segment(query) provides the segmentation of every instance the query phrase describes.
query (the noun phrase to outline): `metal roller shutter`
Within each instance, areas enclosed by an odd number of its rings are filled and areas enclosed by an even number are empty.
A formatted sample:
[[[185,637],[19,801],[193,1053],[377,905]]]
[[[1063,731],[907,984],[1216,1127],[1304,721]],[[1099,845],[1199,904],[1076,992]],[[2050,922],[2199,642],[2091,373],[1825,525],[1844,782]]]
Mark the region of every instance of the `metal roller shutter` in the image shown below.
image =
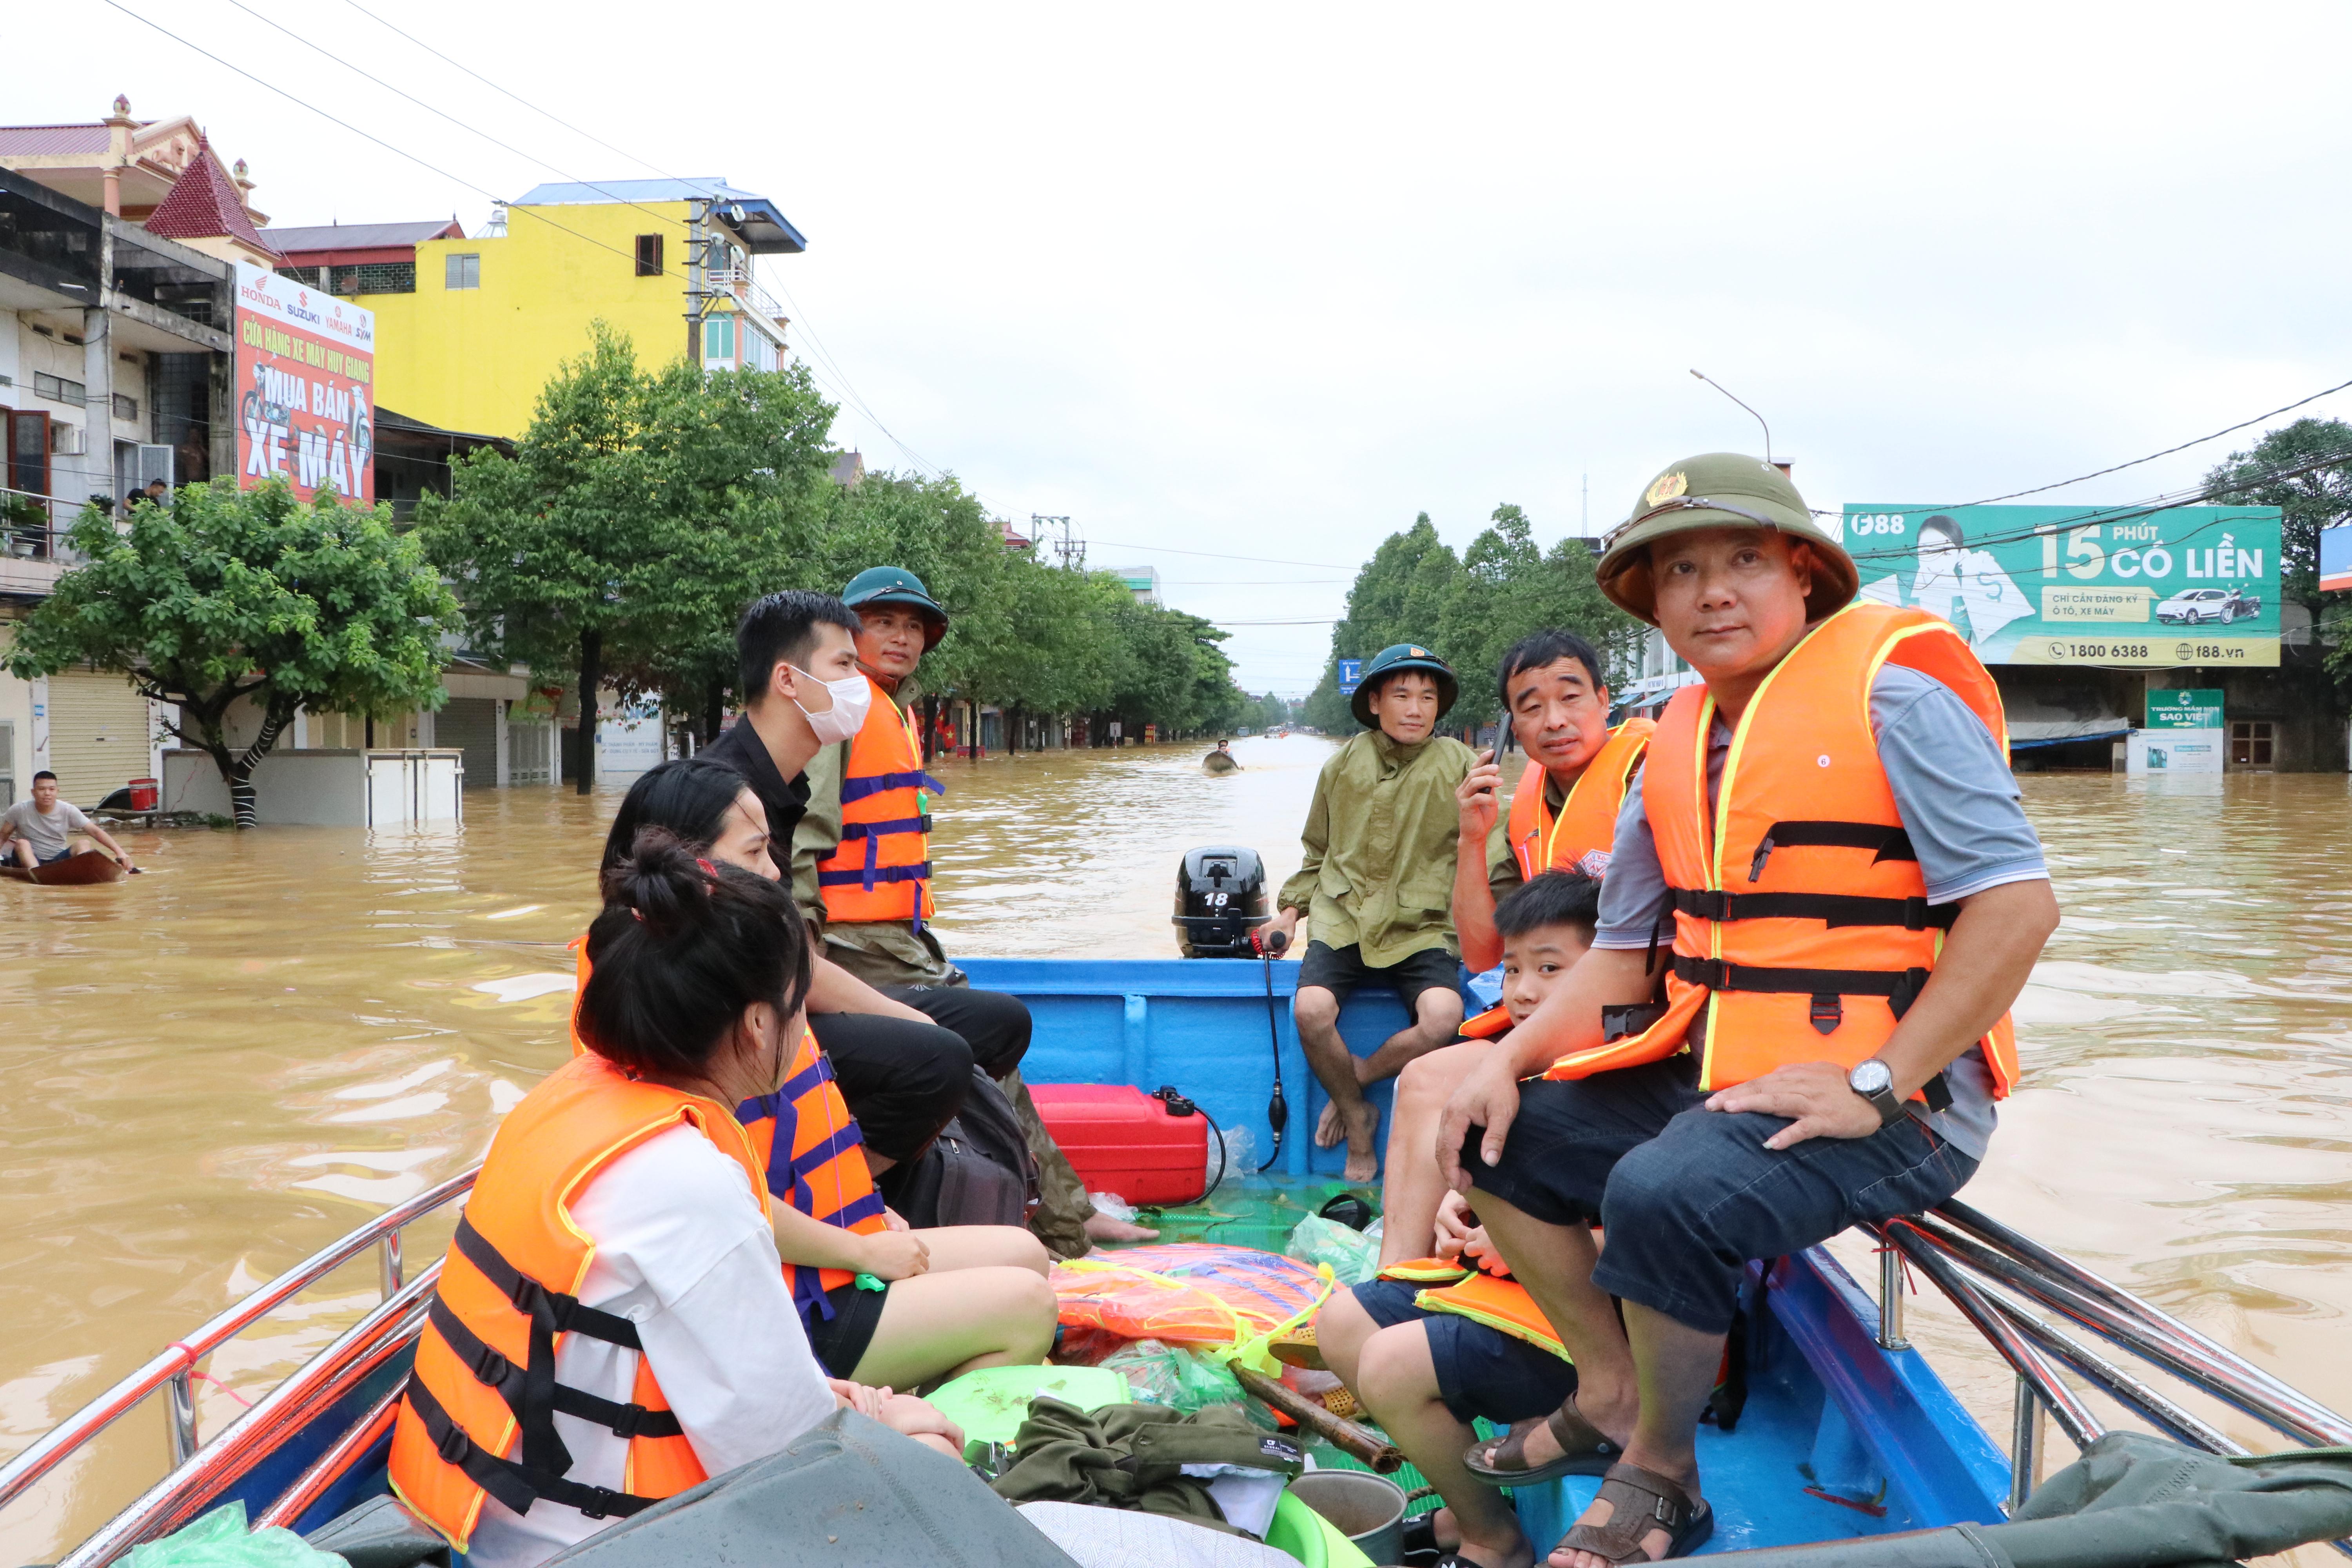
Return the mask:
[[[490,788],[497,784],[497,727],[500,721],[499,703],[493,698],[451,698],[435,715],[435,745],[446,748],[460,748],[464,751],[465,788]]]
[[[151,771],[148,701],[120,673],[75,670],[52,675],[48,679],[49,768],[58,774],[61,797],[85,809],[94,808],[109,795]]]

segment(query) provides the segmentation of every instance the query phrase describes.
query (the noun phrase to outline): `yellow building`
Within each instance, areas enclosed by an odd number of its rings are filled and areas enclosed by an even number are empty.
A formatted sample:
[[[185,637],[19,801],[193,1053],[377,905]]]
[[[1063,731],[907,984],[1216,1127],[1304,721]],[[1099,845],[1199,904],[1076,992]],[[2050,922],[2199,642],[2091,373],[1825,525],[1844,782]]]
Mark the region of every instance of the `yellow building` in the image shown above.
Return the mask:
[[[592,322],[601,319],[633,340],[642,363],[658,364],[688,353],[712,369],[777,369],[784,350],[786,319],[752,276],[752,257],[801,253],[806,242],[772,202],[712,179],[542,184],[527,193],[482,235],[415,239],[409,266],[373,247],[356,266],[341,259],[360,253],[327,242],[288,249],[286,269],[376,312],[375,389],[379,406],[441,428],[514,438],[524,434],[542,387],[562,363],[587,351]]]

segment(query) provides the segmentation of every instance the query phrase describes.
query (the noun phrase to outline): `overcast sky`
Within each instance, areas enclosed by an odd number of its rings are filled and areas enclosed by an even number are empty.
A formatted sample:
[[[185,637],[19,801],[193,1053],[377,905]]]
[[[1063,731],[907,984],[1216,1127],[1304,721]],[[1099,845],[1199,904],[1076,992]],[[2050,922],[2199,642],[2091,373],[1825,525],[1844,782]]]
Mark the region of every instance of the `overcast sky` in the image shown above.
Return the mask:
[[[810,239],[807,254],[761,263],[829,393],[846,401],[835,434],[875,465],[953,470],[1000,515],[1069,514],[1099,565],[1157,564],[1174,605],[1226,622],[1244,683],[1303,694],[1328,646],[1326,622],[1370,549],[1424,509],[1458,549],[1502,500],[1525,506],[1544,541],[1588,531],[1617,520],[1653,470],[1693,451],[1761,447],[1755,421],[1687,373],[1698,366],[1763,413],[1811,503],[1965,501],[2103,468],[2223,426],[2347,379],[2342,5],[643,5],[366,0],[369,9],[622,153],[577,136],[380,26],[348,1],[68,0],[11,16],[12,72],[0,115],[16,123],[98,119],[119,90],[142,118],[194,113],[280,225],[457,216],[476,231],[489,205],[545,179],[715,174],[773,199]],[[2230,439],[2037,500],[2135,500],[2188,484],[2234,445]],[[137,13],[443,171],[436,174],[186,50],[133,18]],[[368,71],[530,156],[513,154],[362,79]],[[319,43],[341,67],[271,30],[264,16]],[[2352,415],[2352,393],[2307,412]]]

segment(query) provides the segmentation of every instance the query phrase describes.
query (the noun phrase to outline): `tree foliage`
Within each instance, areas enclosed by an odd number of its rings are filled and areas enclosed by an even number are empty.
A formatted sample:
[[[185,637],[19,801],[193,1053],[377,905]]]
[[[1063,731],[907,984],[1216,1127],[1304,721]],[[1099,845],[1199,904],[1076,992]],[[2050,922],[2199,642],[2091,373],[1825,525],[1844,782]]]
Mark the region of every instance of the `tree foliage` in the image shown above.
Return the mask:
[[[1529,631],[1554,626],[1579,633],[1595,645],[1612,671],[1631,671],[1644,628],[1606,600],[1594,581],[1591,551],[1580,539],[1562,539],[1547,552],[1535,542],[1531,521],[1520,507],[1506,502],[1492,512],[1489,525],[1460,557],[1442,541],[1425,511],[1412,527],[1384,540],[1350,586],[1345,615],[1333,627],[1330,665],[1299,712],[1302,721],[1338,734],[1356,727],[1335,676],[1339,659],[1368,659],[1394,643],[1418,643],[1442,654],[1460,676],[1461,691],[1448,725],[1482,726],[1500,716],[1493,679],[1504,650]]]
[[[122,530],[100,508],[86,510],[71,531],[72,546],[85,557],[20,626],[6,667],[22,679],[52,674],[84,662],[125,671],[145,695],[179,710],[171,732],[211,755],[229,790],[238,826],[256,821],[252,773],[297,710],[375,714],[442,701],[440,634],[457,624],[457,605],[413,540],[394,533],[389,506],[348,506],[329,496],[300,503],[281,480],[241,492],[226,479],[183,489],[169,508],[141,502]],[[261,719],[257,737],[238,750],[228,743],[228,710],[246,698]]]
[[[2352,522],[2352,426],[2336,419],[2305,418],[2266,433],[2249,451],[2234,452],[2205,476],[2213,500],[2219,504],[2276,506],[2282,510],[2281,602],[2302,605],[2313,614],[2315,636],[2335,639],[2325,662],[2340,693],[2352,692],[2352,640],[2342,637],[2343,623],[2352,618],[2352,593],[2322,593],[2318,586],[2318,535],[2323,529]],[[2284,479],[2269,477],[2280,470],[2316,464],[2325,465]]]
[[[454,465],[452,497],[420,502],[417,531],[430,558],[460,584],[472,647],[576,684],[583,735],[594,734],[599,689],[610,685],[623,699],[657,693],[676,708],[707,711],[733,670],[732,625],[755,595],[781,584],[814,547],[828,498],[826,435],[835,410],[813,391],[804,369],[709,374],[681,359],[653,372],[640,368],[628,340],[598,321],[588,352],[551,379],[512,459],[487,448]],[[593,746],[583,746],[578,774],[582,793],[593,787]]]

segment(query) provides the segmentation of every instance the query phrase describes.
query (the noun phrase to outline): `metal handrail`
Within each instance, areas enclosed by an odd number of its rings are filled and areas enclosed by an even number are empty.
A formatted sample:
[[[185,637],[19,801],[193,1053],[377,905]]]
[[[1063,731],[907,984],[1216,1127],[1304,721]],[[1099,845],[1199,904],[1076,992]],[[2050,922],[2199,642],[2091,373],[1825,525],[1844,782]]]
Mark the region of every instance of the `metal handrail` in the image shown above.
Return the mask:
[[[344,1474],[352,1462],[393,1427],[409,1383],[404,1377],[312,1463],[286,1492],[252,1521],[256,1529],[278,1526],[291,1529],[307,1510]]]
[[[470,1191],[479,1170],[478,1166],[388,1210],[287,1270],[152,1359],[48,1431],[0,1468],[0,1508],[5,1508],[63,1460],[149,1396],[169,1386],[173,1408],[172,1429],[174,1466],[185,1465],[197,1448],[190,1373],[198,1362],[329,1273],[373,1247],[387,1247],[393,1256],[383,1274],[387,1300],[398,1294],[397,1258],[401,1228]]]
[[[202,1454],[179,1466],[58,1563],[58,1568],[101,1568],[132,1547],[167,1534],[191,1521],[228,1487],[273,1453],[285,1436],[340,1400],[411,1344],[425,1326],[439,1270],[438,1261],[391,1300],[382,1304],[238,1417]]]

